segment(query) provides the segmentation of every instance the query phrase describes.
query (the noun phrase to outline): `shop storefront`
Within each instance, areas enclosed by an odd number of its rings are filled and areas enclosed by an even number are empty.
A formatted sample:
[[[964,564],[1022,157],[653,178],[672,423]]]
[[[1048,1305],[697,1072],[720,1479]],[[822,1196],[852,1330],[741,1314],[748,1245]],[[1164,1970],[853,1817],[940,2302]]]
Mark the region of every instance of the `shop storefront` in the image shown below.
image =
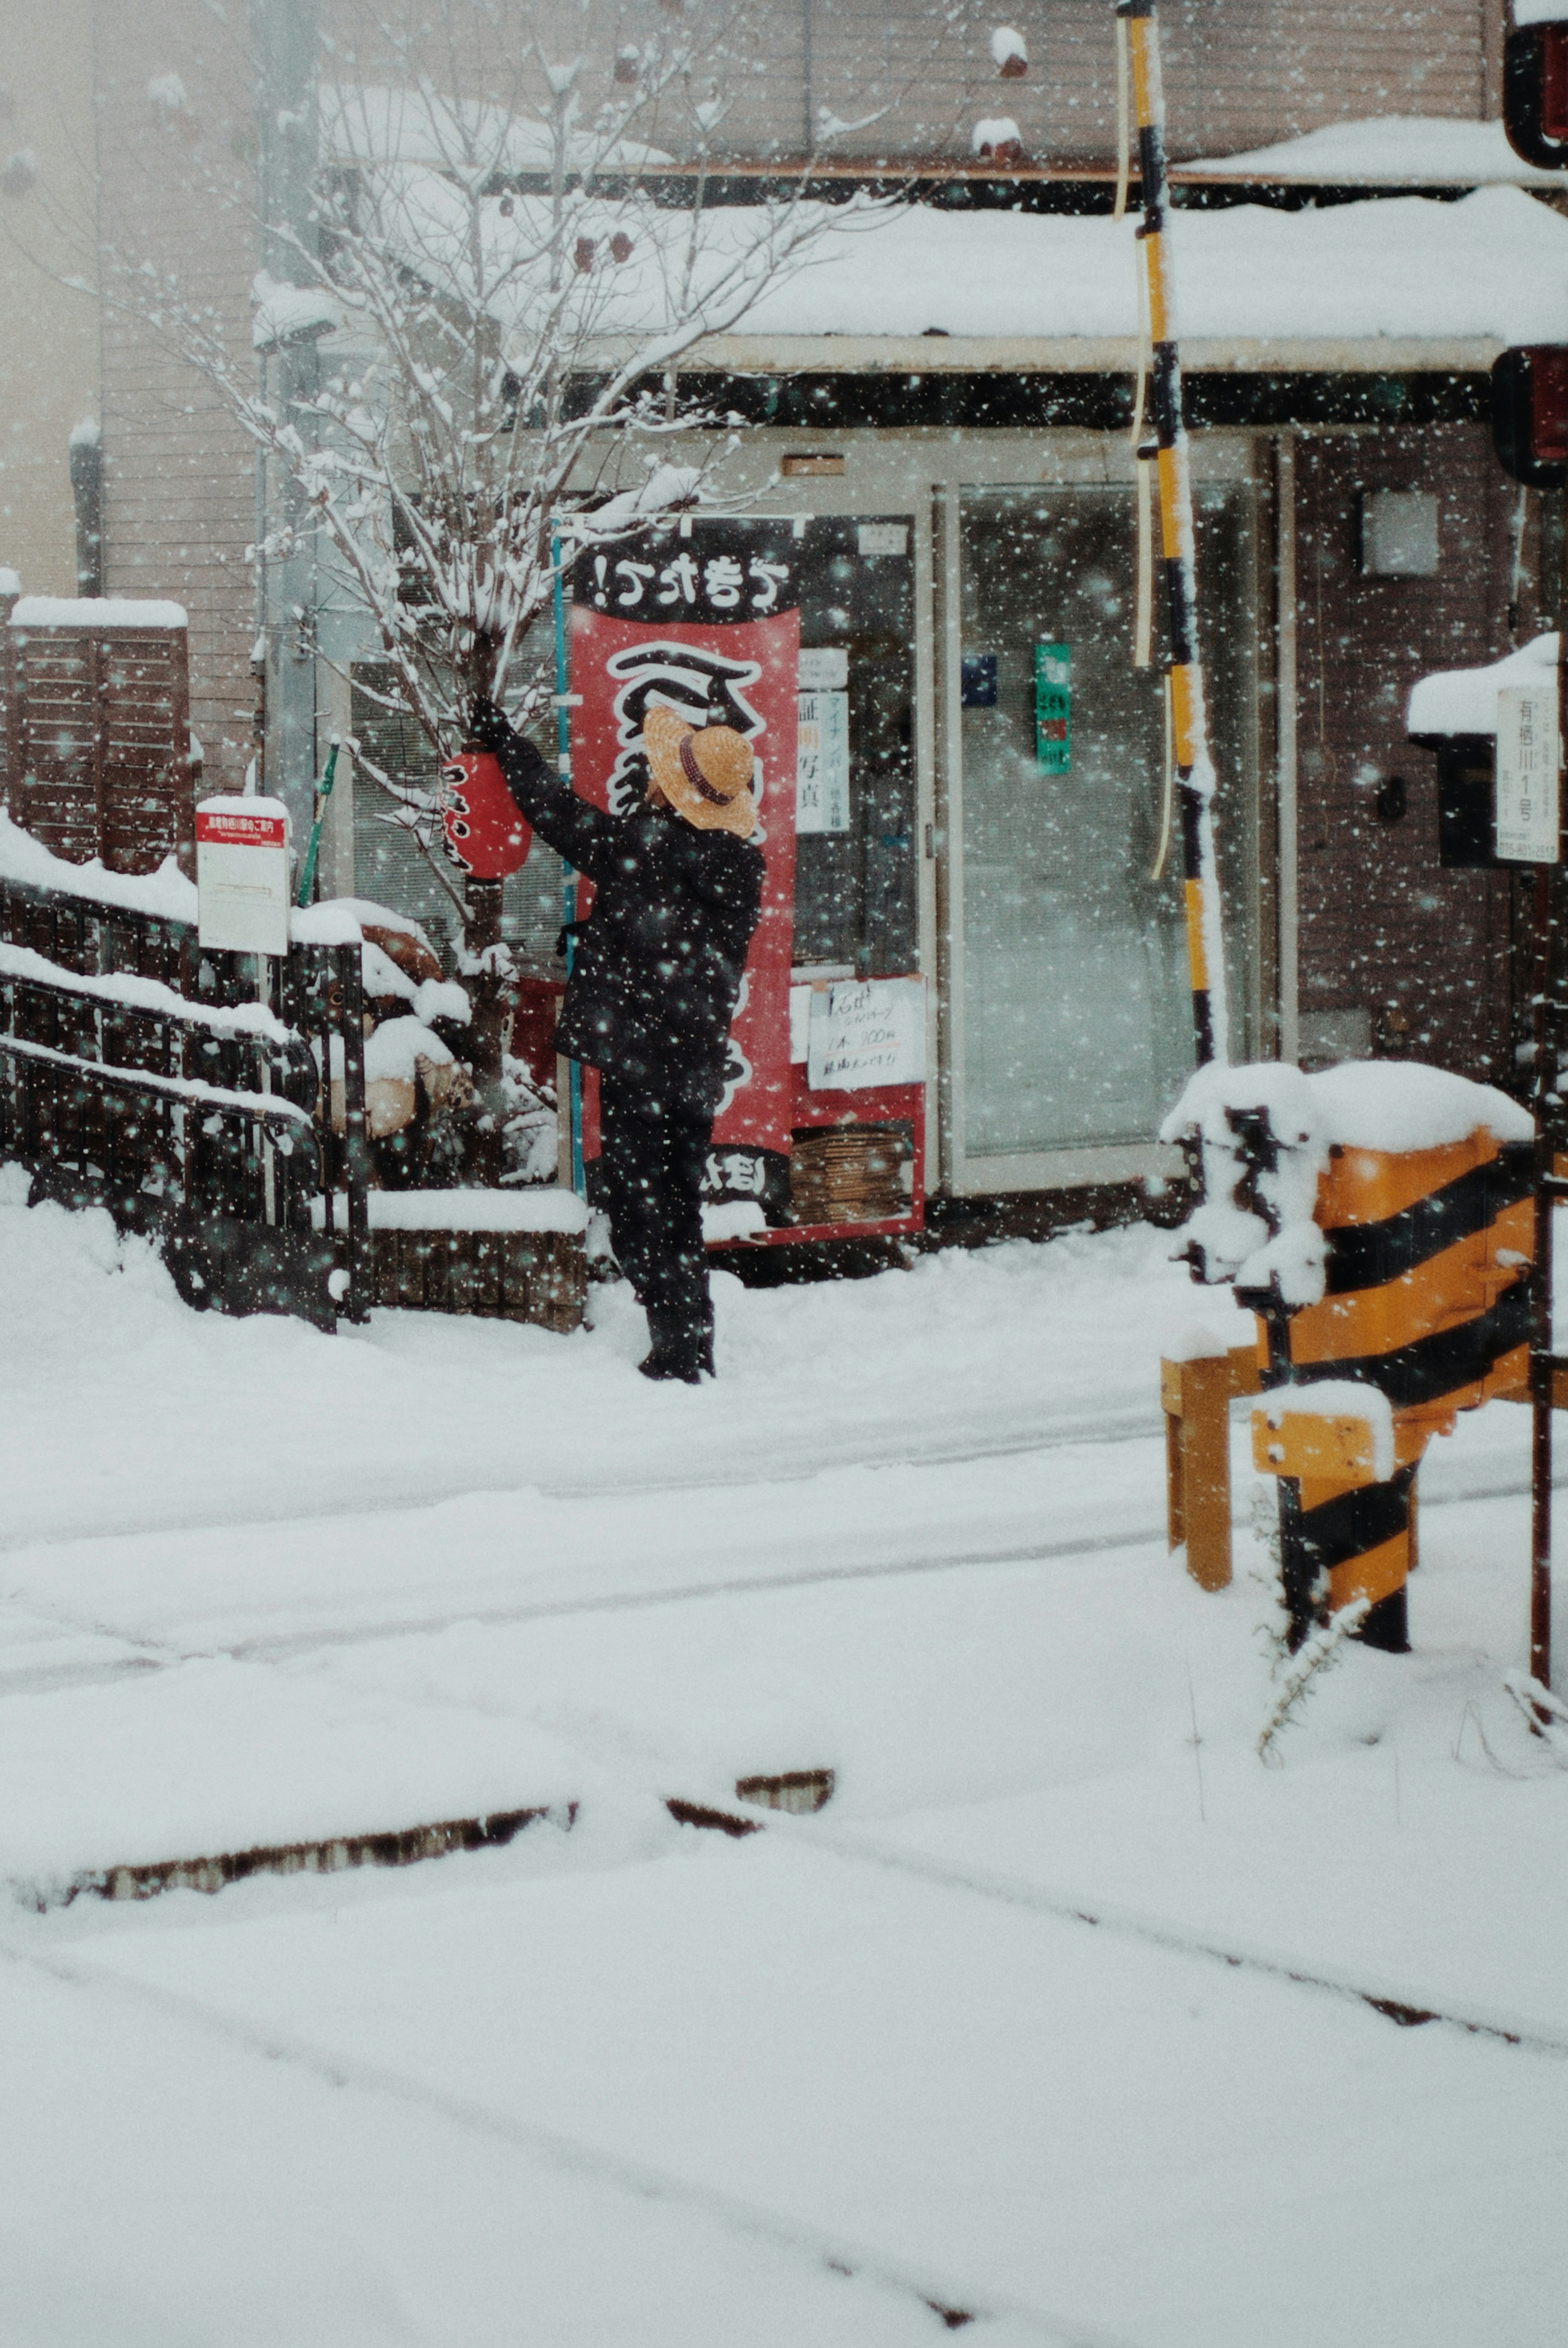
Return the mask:
[[[800,620],[802,750],[794,829],[790,1130],[800,1154],[793,1210],[774,1178],[733,1163],[729,1173],[768,1197],[770,1223],[803,1233],[845,1220],[895,1231],[917,1220],[926,1192],[971,1197],[1137,1182],[1170,1170],[1151,1137],[1191,1063],[1177,865],[1163,843],[1166,751],[1160,672],[1132,665],[1138,528],[1126,438],[1078,431],[1006,434],[865,429],[827,436],[768,430],[747,436],[719,477],[727,503],[788,533]],[[1273,1006],[1260,861],[1260,778],[1273,764],[1262,685],[1272,673],[1266,543],[1271,447],[1255,435],[1210,434],[1195,458],[1212,684],[1224,794],[1222,826],[1237,1049],[1259,1049]],[[406,834],[363,784],[354,805],[354,890],[445,926],[446,908]],[[896,1016],[901,1038],[898,1083],[868,1087],[812,1080],[812,1020],[853,1017],[853,987],[875,982],[878,1034]],[[507,929],[536,988],[557,981],[561,879],[554,860],[538,853],[507,891]],[[401,747],[366,699],[352,714],[381,765],[395,770]],[[856,1161],[811,1138],[875,1128]]]
[[[1192,1063],[1177,868],[1163,843],[1166,750],[1160,670],[1133,665],[1138,520],[1130,442],[1120,429],[858,426],[836,432],[801,426],[744,432],[713,477],[728,508],[793,533],[807,720],[824,733],[794,845],[792,1137],[880,1126],[853,1167],[840,1144],[801,1154],[797,1204],[764,1183],[773,1231],[820,1230],[825,1201],[851,1193],[850,1220],[903,1229],[926,1200],[1116,1194],[1134,1209],[1143,1183],[1176,1170],[1151,1138]],[[1327,404],[1321,377],[1269,395],[1285,417],[1193,434],[1205,660],[1217,759],[1234,1058],[1414,1052],[1491,1081],[1507,1078],[1509,902],[1495,877],[1443,869],[1430,779],[1403,738],[1404,680],[1450,658],[1498,653],[1512,514],[1476,408],[1485,376],[1409,379],[1402,419],[1381,422],[1357,378],[1331,386],[1343,416],[1295,423],[1291,407]],[[922,1073],[880,1100],[813,1086],[804,993],[868,981],[917,985],[925,1024]],[[354,862],[333,883],[445,924],[443,901],[383,798],[362,782],[353,799]],[[560,868],[538,852],[507,890],[507,925],[533,987],[559,983]],[[1431,502],[1436,567],[1380,574],[1367,515],[1385,494]],[[393,771],[398,747],[368,703],[353,723]],[[1527,582],[1517,624],[1540,624]],[[1524,551],[1531,580],[1543,561],[1533,534]]]

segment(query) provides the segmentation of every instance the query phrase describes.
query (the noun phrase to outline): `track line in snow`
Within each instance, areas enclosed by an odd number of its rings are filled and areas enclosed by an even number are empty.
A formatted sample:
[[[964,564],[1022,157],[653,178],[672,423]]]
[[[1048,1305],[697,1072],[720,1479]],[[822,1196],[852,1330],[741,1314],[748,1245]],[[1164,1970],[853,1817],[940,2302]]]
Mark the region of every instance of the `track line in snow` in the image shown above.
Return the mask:
[[[0,1557],[83,1543],[171,1534],[223,1533],[240,1526],[310,1524],[411,1514],[455,1500],[512,1498],[525,1493],[559,1500],[630,1499],[692,1491],[756,1488],[807,1483],[824,1473],[856,1468],[922,1468],[1061,1450],[1073,1447],[1092,1448],[1161,1439],[1163,1421],[1158,1411],[1113,1419],[1097,1416],[1040,1431],[1017,1428],[989,1438],[976,1432],[958,1444],[922,1443],[905,1423],[891,1430],[885,1445],[859,1446],[851,1431],[838,1446],[815,1442],[796,1457],[774,1452],[714,1473],[675,1472],[610,1480],[586,1464],[579,1473],[548,1477],[534,1472],[498,1483],[456,1477],[445,1483],[430,1477],[389,1500],[384,1478],[362,1491],[342,1490],[331,1502],[302,1509],[297,1490],[275,1509],[248,1501],[225,1513],[128,1515],[108,1529],[99,1524],[54,1524],[49,1530],[0,1535]]]
[[[787,1838],[852,1865],[871,1865],[958,1891],[1114,1934],[1172,1953],[1206,1960],[1366,2005],[1403,2028],[1432,2023],[1554,2059],[1568,2059],[1568,2035],[1524,2019],[1491,2013],[1453,2011],[1404,1986],[1384,1982],[1360,1982],[1337,1969],[1276,1952],[1224,1943],[1163,1920],[985,1869],[965,1867],[896,1844],[823,1828],[814,1819],[790,1819],[786,1814],[744,1815],[743,1825]]]
[[[338,2088],[354,2087],[431,2113],[467,2133],[507,2144],[559,2170],[587,2176],[644,2200],[662,2201],[696,2211],[726,2229],[845,2276],[860,2276],[930,2311],[948,2329],[958,2330],[979,2321],[1006,2318],[1061,2348],[1135,2348],[1126,2336],[987,2292],[734,2195],[420,2081],[391,2067],[345,2054],[289,2032],[252,2024],[190,1995],[0,1938],[0,1956],[77,1988],[104,1990],[239,2047],[269,2065],[283,2061]]]
[[[1052,1562],[1122,1551],[1132,1555],[1164,1542],[1163,1525],[1125,1527],[1111,1534],[1065,1537],[1059,1540],[1020,1547],[1017,1541],[938,1556],[722,1577],[652,1589],[448,1609],[439,1614],[369,1621],[202,1644],[184,1644],[111,1629],[100,1622],[77,1618],[24,1590],[9,1595],[67,1630],[117,1638],[137,1653],[94,1663],[0,1670],[0,1697],[111,1684],[178,1667],[187,1662],[220,1660],[278,1662],[352,1647],[439,1634],[463,1624],[502,1627],[537,1620],[641,1611],[721,1598],[919,1575]],[[1514,1478],[1422,1498],[1423,1514],[1492,1500],[1528,1497],[1528,1479]],[[376,1512],[390,1519],[416,1512],[409,1507]],[[1248,1520],[1236,1515],[1232,1529],[1245,1533]]]

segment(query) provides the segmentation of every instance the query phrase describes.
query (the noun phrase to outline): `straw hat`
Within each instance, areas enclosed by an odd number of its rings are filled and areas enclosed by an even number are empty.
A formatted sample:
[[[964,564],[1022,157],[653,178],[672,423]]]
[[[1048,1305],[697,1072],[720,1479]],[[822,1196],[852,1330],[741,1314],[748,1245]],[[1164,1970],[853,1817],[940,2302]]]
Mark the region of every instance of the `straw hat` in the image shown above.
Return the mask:
[[[670,707],[656,704],[648,710],[641,731],[652,780],[680,815],[698,829],[726,829],[746,840],[756,829],[756,808],[750,787],[754,757],[746,739],[733,728],[718,725],[695,729]]]

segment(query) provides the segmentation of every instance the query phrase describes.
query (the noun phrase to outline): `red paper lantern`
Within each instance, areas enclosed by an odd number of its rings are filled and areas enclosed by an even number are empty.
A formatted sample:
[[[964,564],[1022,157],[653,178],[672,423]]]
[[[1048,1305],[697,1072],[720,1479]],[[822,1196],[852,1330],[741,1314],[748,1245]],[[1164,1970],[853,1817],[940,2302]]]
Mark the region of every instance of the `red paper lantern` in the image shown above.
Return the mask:
[[[441,810],[447,853],[453,861],[474,879],[499,880],[518,871],[527,859],[533,835],[507,788],[498,762],[492,753],[469,748],[441,768]]]

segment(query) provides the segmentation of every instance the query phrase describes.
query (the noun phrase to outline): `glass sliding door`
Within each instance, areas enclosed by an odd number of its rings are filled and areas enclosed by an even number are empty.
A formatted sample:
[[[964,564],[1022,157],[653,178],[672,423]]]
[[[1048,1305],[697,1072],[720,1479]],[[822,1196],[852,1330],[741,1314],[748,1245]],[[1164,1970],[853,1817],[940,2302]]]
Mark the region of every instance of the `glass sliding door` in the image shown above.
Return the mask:
[[[1057,486],[961,491],[958,524],[957,744],[960,762],[952,966],[954,1169],[966,1188],[1025,1188],[1053,1180],[1112,1179],[1135,1172],[1193,1063],[1179,838],[1173,839],[1157,878],[1163,802],[1164,726],[1161,675],[1131,665],[1135,541],[1132,493],[1124,489]],[[1206,633],[1225,634],[1229,656],[1213,666],[1229,862],[1245,870],[1255,791],[1255,695],[1252,663],[1234,657],[1251,613],[1250,490],[1230,485],[1202,493]],[[1231,959],[1240,977],[1248,959],[1240,895],[1231,891]]]

